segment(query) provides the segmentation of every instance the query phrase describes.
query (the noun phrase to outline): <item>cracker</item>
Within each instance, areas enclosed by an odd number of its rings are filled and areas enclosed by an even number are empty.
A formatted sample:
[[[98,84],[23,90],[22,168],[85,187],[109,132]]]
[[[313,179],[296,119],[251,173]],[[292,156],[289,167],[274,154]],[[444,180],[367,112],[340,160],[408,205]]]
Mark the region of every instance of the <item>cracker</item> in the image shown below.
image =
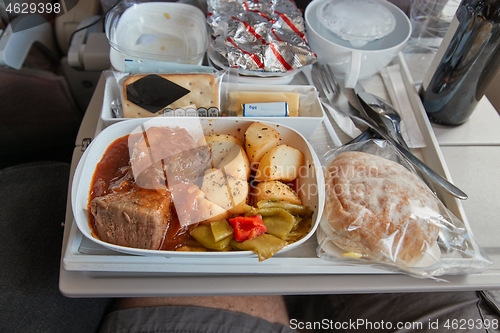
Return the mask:
[[[122,96],[123,116],[126,118],[131,118],[154,117],[162,114],[165,109],[170,109],[174,110],[180,108],[184,109],[191,108],[197,109],[202,108],[208,109],[212,107],[219,109],[219,86],[216,78],[210,74],[154,74],[175,84],[189,91],[186,95],[161,108],[157,112],[152,112],[130,101],[127,95],[127,87],[137,81],[151,74],[138,74],[128,76],[124,81],[122,91]],[[167,89],[154,89],[154,94],[162,95],[157,97],[169,96],[172,92]]]

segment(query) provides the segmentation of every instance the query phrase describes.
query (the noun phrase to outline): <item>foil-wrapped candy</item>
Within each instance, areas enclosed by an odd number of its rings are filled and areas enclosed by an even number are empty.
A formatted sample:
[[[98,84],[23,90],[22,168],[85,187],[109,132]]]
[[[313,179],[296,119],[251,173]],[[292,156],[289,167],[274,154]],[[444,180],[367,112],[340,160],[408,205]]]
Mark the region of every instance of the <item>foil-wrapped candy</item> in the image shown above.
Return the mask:
[[[228,67],[237,68],[250,71],[279,72],[287,72],[316,62],[316,55],[308,46],[305,33],[304,20],[301,12],[292,0],[272,0],[268,2],[263,2],[256,0],[241,1],[235,0],[213,0],[208,2],[208,12],[207,21],[212,30],[211,48],[226,61]]]

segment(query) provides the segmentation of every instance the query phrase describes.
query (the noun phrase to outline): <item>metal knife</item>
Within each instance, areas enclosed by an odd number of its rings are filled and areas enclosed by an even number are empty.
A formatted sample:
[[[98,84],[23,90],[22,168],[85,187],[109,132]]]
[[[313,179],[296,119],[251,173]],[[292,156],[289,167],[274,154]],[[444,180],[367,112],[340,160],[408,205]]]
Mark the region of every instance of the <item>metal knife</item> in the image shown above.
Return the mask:
[[[407,149],[409,148],[401,133],[400,125],[401,119],[400,115],[392,105],[387,101],[375,95],[364,91],[363,87],[359,84],[356,84],[355,92],[360,102],[366,116],[375,121],[380,127],[385,128],[392,138],[398,141],[401,145]]]
[[[411,151],[401,134],[399,123],[401,121],[399,114],[393,106],[387,101],[375,95],[365,92],[363,87],[359,84],[357,84],[355,90],[357,96],[363,108],[365,115],[370,118],[382,128],[384,128],[391,137],[402,146],[409,151]],[[416,170],[420,177],[434,193],[436,193],[435,184],[434,182],[429,180],[425,175],[422,170]],[[467,198],[466,194],[461,191],[457,187],[457,190],[449,191],[449,193],[461,199],[465,199]],[[392,121],[387,116],[388,114],[392,115]]]
[[[467,195],[445,178],[433,170],[418,158],[408,149],[407,149],[396,140],[391,137],[385,129],[378,126],[371,118],[367,117],[349,103],[348,98],[345,94],[347,90],[354,94],[354,89],[342,89],[335,80],[328,66],[318,65],[313,67],[313,74],[317,76],[322,90],[332,107],[345,115],[350,117],[356,124],[361,124],[369,128],[386,140],[394,144],[404,157],[418,169],[427,178],[441,187],[447,192],[456,197],[462,199],[466,199]],[[331,86],[333,84],[336,86]]]

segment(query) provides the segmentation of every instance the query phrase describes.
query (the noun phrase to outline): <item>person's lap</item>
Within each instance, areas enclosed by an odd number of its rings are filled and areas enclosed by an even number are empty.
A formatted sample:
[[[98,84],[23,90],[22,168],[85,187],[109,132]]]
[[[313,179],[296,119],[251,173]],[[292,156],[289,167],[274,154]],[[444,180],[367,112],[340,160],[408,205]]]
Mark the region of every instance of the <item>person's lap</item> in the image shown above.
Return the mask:
[[[134,300],[133,307],[112,312],[107,315],[100,333],[123,332],[168,332],[172,333],[185,332],[199,333],[228,332],[405,332],[499,332],[500,309],[498,308],[500,291],[477,292],[473,291],[459,292],[411,293],[385,294],[317,295],[284,296],[289,311],[289,320],[288,324],[276,323],[238,311],[230,311],[221,304],[220,309],[216,304],[208,305],[205,300],[198,303],[199,299],[188,297],[179,302],[179,298],[164,298],[165,304],[155,302],[154,306],[140,305],[140,301]],[[194,304],[201,304],[207,307],[200,307]]]
[[[235,332],[242,333],[284,333],[293,332],[288,325],[269,321],[260,317],[251,315],[247,313],[215,307],[204,307],[193,305],[167,305],[169,306],[145,307],[139,307],[115,311],[108,314],[104,320],[98,333],[155,333],[159,332],[166,333],[231,333]],[[238,299],[235,295],[233,298]],[[247,306],[251,307],[252,303]]]
[[[337,309],[335,316],[335,325],[343,332],[472,332],[499,332],[500,308],[500,290],[481,292],[471,291],[451,292],[375,294],[345,295],[330,295],[330,304]]]

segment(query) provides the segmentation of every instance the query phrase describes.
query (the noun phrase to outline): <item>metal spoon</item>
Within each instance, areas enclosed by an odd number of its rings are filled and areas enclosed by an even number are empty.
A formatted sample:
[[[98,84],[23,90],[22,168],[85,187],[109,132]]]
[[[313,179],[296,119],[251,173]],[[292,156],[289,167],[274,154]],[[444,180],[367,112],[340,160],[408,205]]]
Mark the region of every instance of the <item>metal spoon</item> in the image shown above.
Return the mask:
[[[110,106],[111,109],[114,117],[117,118],[121,118],[123,117],[122,112],[122,107],[121,103],[119,99],[116,99],[111,101]]]
[[[390,136],[408,150],[410,149],[402,136],[400,127],[401,119],[400,115],[390,103],[379,97],[363,91],[358,91],[357,94],[360,101],[367,116],[374,120],[378,125],[387,130]],[[421,171],[417,170],[417,172],[432,191],[436,194],[436,190],[433,182],[428,181]]]
[[[336,81],[334,76],[329,67],[325,65],[314,64],[313,69],[313,73],[318,80],[319,85],[331,106],[339,112],[351,118],[356,123],[361,123],[376,132],[382,137],[394,145],[406,160],[425,175],[426,179],[439,185],[443,190],[456,197],[462,199],[466,199],[467,195],[445,178],[424,163],[409,150],[404,147],[396,140],[391,137],[385,129],[378,126],[372,119],[367,117],[349,103],[349,101],[340,86]]]
[[[407,149],[409,149],[407,144],[402,136],[400,127],[401,119],[399,114],[390,103],[380,98],[369,93],[361,91],[357,93],[364,110],[370,118],[374,120],[381,128],[386,128],[391,136]]]

